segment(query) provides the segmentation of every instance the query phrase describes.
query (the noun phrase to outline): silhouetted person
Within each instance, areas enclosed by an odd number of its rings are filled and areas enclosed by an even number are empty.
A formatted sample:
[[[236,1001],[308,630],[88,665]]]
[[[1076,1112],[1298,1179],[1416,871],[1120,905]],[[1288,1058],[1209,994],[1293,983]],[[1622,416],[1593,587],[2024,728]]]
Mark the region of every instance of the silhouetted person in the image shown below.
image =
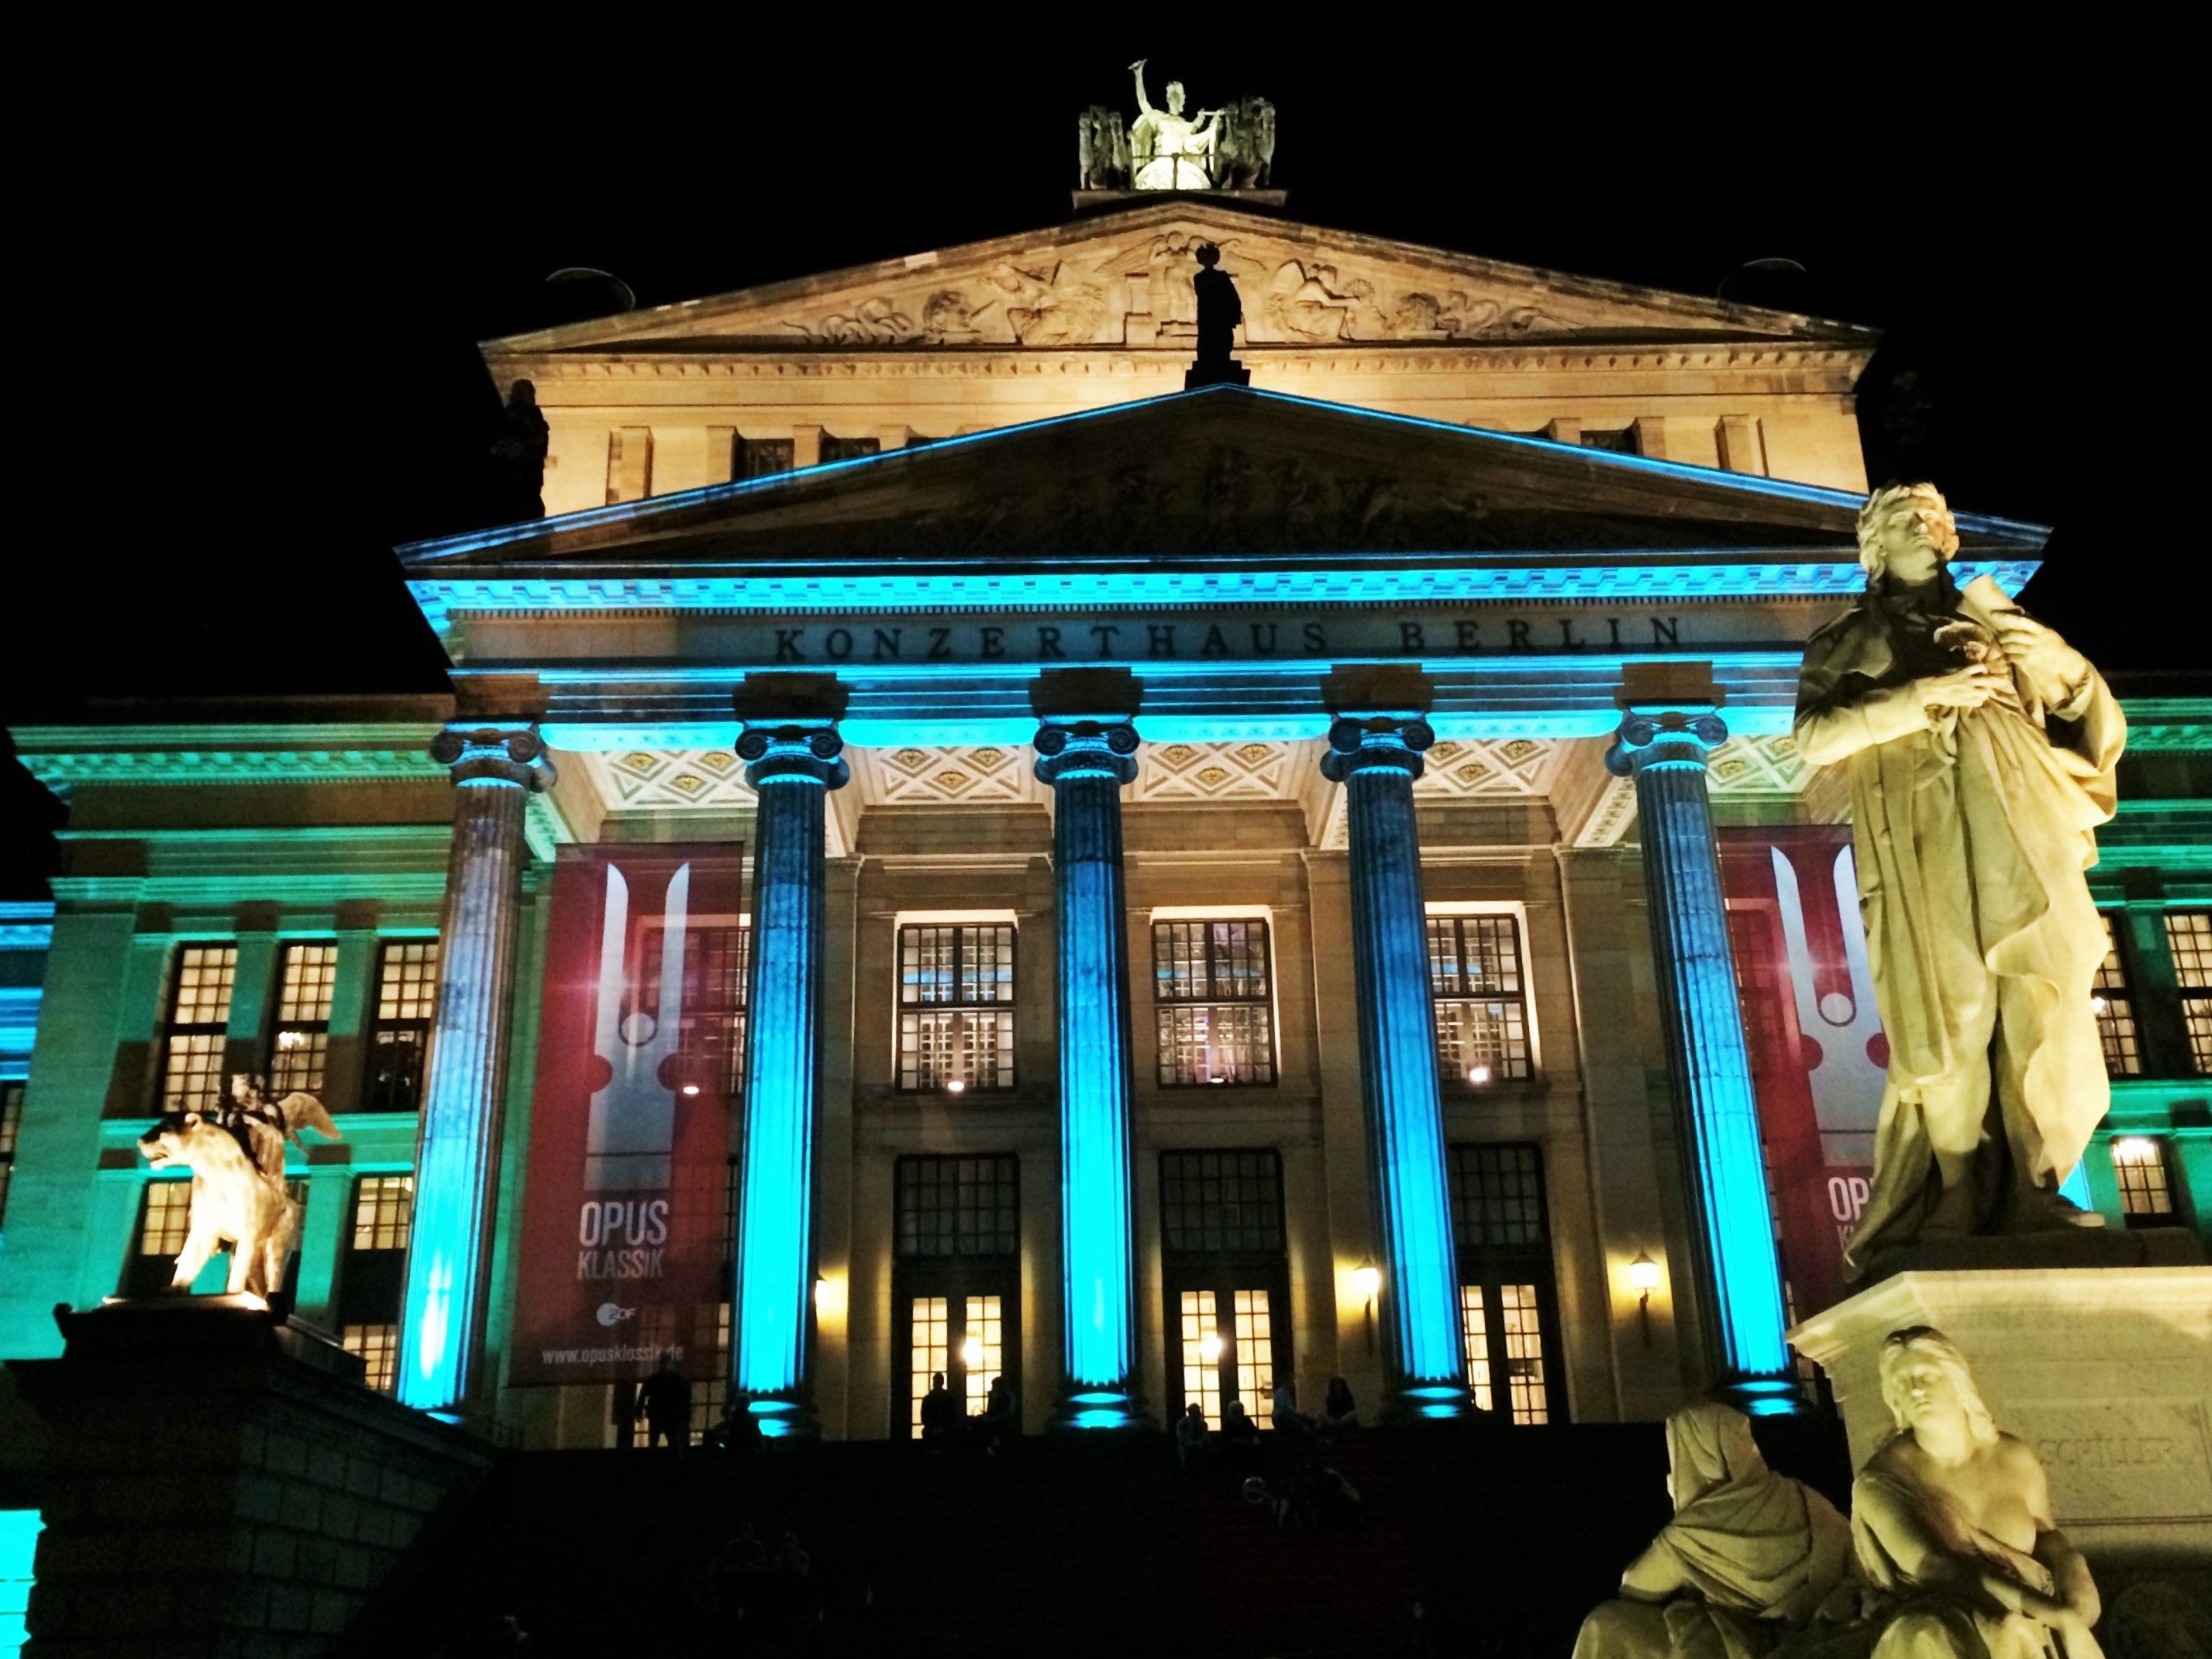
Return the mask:
[[[927,1447],[940,1449],[957,1433],[962,1416],[959,1406],[947,1389],[944,1373],[932,1373],[932,1385],[921,1406],[920,1424],[922,1441]]]
[[[1201,268],[1192,279],[1196,301],[1197,359],[1186,378],[1186,388],[1214,384],[1249,385],[1249,374],[1233,359],[1234,330],[1242,319],[1241,301],[1232,278],[1218,268],[1219,249],[1210,244],[1199,246],[1194,253]]]
[[[537,404],[534,382],[524,378],[514,381],[500,418],[499,432],[489,446],[500,482],[501,509],[503,521],[518,521],[545,516],[542,494],[544,469],[550,448],[550,426]]]
[[[656,1448],[664,1441],[680,1455],[689,1442],[691,1401],[690,1382],[675,1367],[672,1355],[664,1353],[661,1365],[639,1389],[639,1410],[648,1424],[647,1448]]]
[[[1211,1431],[1200,1402],[1192,1400],[1176,1424],[1175,1435],[1179,1465],[1186,1475],[1202,1474],[1209,1460]]]

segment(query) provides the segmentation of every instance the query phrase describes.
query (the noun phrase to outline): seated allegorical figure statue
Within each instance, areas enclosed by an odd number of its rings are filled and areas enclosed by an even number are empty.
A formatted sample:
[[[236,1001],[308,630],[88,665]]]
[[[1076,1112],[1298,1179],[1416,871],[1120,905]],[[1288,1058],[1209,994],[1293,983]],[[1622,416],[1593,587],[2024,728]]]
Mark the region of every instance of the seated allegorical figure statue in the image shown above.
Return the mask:
[[[1852,1524],[1859,1561],[1875,1594],[1873,1659],[2102,1659],[2092,1628],[2100,1613],[2100,1601],[2087,1565],[2054,1523],[2047,1477],[2039,1457],[2026,1442],[1997,1429],[1959,1348],[1931,1327],[1912,1327],[1889,1334],[1880,1358],[1881,1387],[1899,1431],[1869,1458],[1854,1484]]]
[[[1218,111],[1201,110],[1195,122],[1183,114],[1185,91],[1180,82],[1171,82],[1164,91],[1169,108],[1164,112],[1149,104],[1142,76],[1147,60],[1139,58],[1132,64],[1140,114],[1129,131],[1128,140],[1134,169],[1132,184],[1137,190],[1207,190],[1213,186],[1213,160],[1218,140]]]
[[[1759,1659],[1811,1620],[1848,1582],[1851,1562],[1851,1528],[1829,1502],[1808,1486],[1771,1472],[1753,1442],[1747,1417],[1718,1402],[1699,1402],[1676,1411],[1666,1422],[1674,1517],[1622,1574],[1621,1599],[1602,1604],[1584,1619],[1573,1659]]]
[[[1952,514],[1934,486],[1916,483],[1876,490],[1857,517],[1866,592],[1846,615],[1812,635],[1802,666],[1793,736],[1807,763],[1848,768],[1856,866],[1873,986],[1888,1046],[1887,1083],[1877,1127],[1872,1191],[1846,1255],[1854,1278],[1882,1250],[1936,1238],[2101,1225],[2057,1193],[2109,1107],[2109,1086],[2091,993],[2109,944],[2083,872],[2095,860],[2094,826],[2112,817],[2125,720],[2101,677],[2056,631],[2019,610],[1987,575],[1958,588],[1947,567],[1960,546]]]

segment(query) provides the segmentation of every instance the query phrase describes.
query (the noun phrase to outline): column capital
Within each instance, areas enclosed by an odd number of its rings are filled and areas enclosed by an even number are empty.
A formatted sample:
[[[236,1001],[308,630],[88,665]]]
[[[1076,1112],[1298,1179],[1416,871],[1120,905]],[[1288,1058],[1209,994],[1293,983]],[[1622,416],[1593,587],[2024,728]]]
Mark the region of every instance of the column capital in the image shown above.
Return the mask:
[[[1638,706],[1628,709],[1604,760],[1607,769],[1615,776],[1632,777],[1653,764],[1705,766],[1711,751],[1728,739],[1726,723],[1711,708],[1655,708]]]
[[[734,744],[736,754],[748,763],[745,778],[756,790],[769,782],[793,779],[815,782],[829,789],[841,788],[850,778],[850,767],[841,757],[844,743],[831,720],[748,723]]]
[[[1424,752],[1437,741],[1433,729],[1419,715],[1395,713],[1359,718],[1346,717],[1334,720],[1328,733],[1329,751],[1321,758],[1322,775],[1334,782],[1345,782],[1355,771],[1380,770],[1401,773],[1418,780],[1425,771]]]
[[[1078,720],[1066,721],[1048,720],[1041,726],[1033,742],[1039,754],[1034,774],[1042,781],[1054,785],[1066,778],[1109,776],[1123,786],[1135,779],[1139,766],[1134,757],[1141,741],[1133,724],[1127,720]]]
[[[557,774],[546,756],[546,747],[534,720],[504,720],[450,723],[432,739],[428,750],[432,759],[449,767],[454,785],[503,783],[538,793],[549,788],[557,781]]]

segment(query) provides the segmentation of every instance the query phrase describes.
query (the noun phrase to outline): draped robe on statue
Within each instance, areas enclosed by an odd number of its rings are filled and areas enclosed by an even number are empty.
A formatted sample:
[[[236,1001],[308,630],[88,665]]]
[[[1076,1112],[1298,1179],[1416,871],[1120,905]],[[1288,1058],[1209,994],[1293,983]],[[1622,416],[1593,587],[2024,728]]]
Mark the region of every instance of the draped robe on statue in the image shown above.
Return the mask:
[[[1811,764],[1848,763],[1857,870],[1872,977],[1890,1054],[1878,1126],[1873,1188],[1846,1257],[1854,1277],[1881,1249],[1912,1243],[1937,1209],[1939,1151],[1972,1169],[1971,1215],[1963,1194],[1947,1207],[1952,1231],[2003,1231],[2016,1224],[2024,1188],[2054,1189],[2076,1164],[2110,1102],[2091,994],[2109,945],[2082,872],[2095,861],[2094,827],[2111,818],[2125,720],[2100,676],[2053,633],[2015,610],[1986,576],[1960,593],[1945,573],[1925,595],[1899,598],[1874,585],[1850,613],[1813,635],[1802,667],[1794,735]],[[1927,709],[1911,682],[1961,668],[1972,657],[2010,668],[2010,690],[1972,710]],[[2028,629],[2029,644],[2015,659],[1998,642],[1996,617]]]
[[[1705,1401],[1674,1413],[1667,1423],[1674,1516],[1622,1575],[1623,1600],[1602,1604],[1584,1620],[1573,1659],[1761,1659],[1790,1631],[1805,1625],[1845,1578],[1852,1553],[1850,1526],[1826,1499],[1802,1484],[1771,1473],[1753,1443],[1748,1418],[1729,1407]]]

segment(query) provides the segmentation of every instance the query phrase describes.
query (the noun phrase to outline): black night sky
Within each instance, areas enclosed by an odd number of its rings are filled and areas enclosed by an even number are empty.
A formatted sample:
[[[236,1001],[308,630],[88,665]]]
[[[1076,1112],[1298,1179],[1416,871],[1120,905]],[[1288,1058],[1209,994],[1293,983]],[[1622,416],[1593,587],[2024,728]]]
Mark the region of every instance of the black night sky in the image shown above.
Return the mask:
[[[597,49],[568,27],[525,55],[464,61],[447,41],[364,43],[347,73],[233,72],[228,84],[180,81],[137,106],[129,166],[34,183],[30,211],[51,226],[32,301],[54,401],[18,426],[16,479],[57,485],[37,539],[16,541],[33,605],[7,629],[4,714],[13,721],[81,718],[94,697],[441,689],[442,659],[399,585],[391,545],[488,522],[493,394],[473,342],[549,322],[546,274],[577,264],[615,271],[647,306],[1056,222],[1067,216],[1074,112],[1092,100],[1132,106],[1125,63],[1146,43],[1068,52],[893,44],[825,17],[803,53],[720,40],[632,59],[617,43],[651,21],[634,14]],[[1981,107],[1921,48],[1895,55],[1765,39],[1645,59],[1592,13],[1567,12],[1547,40],[1383,50],[1335,44],[1352,21],[1319,30],[1311,49],[1152,50],[1151,84],[1181,77],[1198,106],[1264,92],[1280,109],[1277,171],[1293,217],[1554,269],[1707,295],[1745,260],[1784,255],[1809,268],[1797,307],[1889,331],[1863,389],[1862,422],[1872,477],[1930,476],[1960,507],[2055,524],[2058,532],[2027,602],[2140,690],[2199,660],[2182,635],[2178,490],[2155,479],[2182,407],[2147,407],[2119,383],[2153,347],[2124,264],[2158,264],[2160,230],[2111,188],[2118,147],[2071,65],[2025,64],[2004,108]]]

